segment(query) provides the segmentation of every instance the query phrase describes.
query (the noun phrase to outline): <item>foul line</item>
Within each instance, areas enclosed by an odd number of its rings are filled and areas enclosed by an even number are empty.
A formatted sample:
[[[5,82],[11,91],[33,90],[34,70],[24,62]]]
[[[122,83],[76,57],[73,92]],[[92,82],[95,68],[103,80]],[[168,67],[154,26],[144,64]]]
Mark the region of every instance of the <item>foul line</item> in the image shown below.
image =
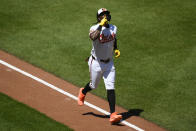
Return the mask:
[[[41,79],[26,72],[6,62],[2,60],[0,60],[0,62],[1,64],[6,66],[22,74],[35,80],[55,90],[75,100],[77,100],[79,99],[75,96],[55,86]],[[110,113],[90,103],[85,101],[84,104],[100,112],[105,114],[106,115],[110,115]],[[144,131],[144,130],[124,120],[120,122],[138,131]]]

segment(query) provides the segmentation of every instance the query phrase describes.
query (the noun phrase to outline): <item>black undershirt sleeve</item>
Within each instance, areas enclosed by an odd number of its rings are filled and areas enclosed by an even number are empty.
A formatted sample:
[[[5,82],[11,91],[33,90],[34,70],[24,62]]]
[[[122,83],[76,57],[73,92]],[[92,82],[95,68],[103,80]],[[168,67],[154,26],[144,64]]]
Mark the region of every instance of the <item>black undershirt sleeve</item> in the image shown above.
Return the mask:
[[[117,39],[115,37],[114,46],[114,50],[118,49],[117,48]]]
[[[102,27],[100,24],[97,29],[97,30],[101,31]]]

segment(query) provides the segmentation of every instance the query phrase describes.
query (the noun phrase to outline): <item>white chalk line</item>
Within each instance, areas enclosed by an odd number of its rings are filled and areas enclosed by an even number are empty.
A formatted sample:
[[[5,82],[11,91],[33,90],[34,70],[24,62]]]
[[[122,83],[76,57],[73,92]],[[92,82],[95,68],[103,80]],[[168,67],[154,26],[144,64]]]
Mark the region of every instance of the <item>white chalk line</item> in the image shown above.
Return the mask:
[[[54,90],[59,92],[75,100],[77,100],[79,99],[75,96],[55,86],[35,76],[31,75],[31,74],[24,71],[6,62],[2,60],[0,60],[0,62],[1,64],[10,68],[22,74],[35,80],[49,87]],[[90,103],[85,101],[84,104],[102,113],[106,115],[110,115],[110,113]],[[144,130],[124,120],[120,122],[138,131],[144,131]]]

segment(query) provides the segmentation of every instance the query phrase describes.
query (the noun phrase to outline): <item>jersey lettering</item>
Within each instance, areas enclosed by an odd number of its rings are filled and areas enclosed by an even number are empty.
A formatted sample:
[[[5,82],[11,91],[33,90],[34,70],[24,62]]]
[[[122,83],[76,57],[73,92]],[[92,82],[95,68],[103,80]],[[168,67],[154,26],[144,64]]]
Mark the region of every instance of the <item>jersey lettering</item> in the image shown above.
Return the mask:
[[[112,41],[113,39],[114,41],[115,35],[114,33],[108,35],[100,34],[99,40],[102,44],[108,42]]]

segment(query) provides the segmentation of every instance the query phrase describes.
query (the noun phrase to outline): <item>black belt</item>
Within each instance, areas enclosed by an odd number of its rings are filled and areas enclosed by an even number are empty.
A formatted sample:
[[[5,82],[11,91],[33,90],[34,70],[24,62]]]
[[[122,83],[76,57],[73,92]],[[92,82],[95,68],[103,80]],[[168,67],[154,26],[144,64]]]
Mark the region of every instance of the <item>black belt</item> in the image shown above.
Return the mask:
[[[105,60],[101,59],[100,58],[100,62],[107,63],[111,60],[109,58]],[[96,60],[94,56],[91,57],[95,60]]]

